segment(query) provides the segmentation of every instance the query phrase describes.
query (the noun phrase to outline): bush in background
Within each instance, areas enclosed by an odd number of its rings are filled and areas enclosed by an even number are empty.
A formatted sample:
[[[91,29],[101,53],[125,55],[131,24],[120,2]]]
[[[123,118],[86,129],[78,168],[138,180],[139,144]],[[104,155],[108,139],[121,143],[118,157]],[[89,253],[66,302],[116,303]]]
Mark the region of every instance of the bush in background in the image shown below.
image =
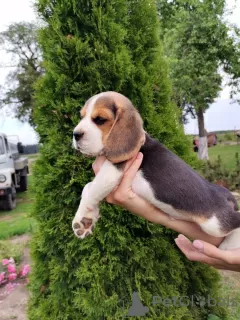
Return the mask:
[[[236,138],[233,133],[229,132],[226,132],[223,137],[223,140],[226,141],[233,141],[235,138],[236,140]]]
[[[87,99],[98,92],[110,90],[121,92],[130,98],[143,117],[146,130],[191,164],[195,163],[191,154],[190,145],[179,122],[180,117],[177,109],[171,102],[171,88],[168,78],[168,70],[164,59],[158,34],[159,28],[155,1],[149,0],[130,1],[122,0],[95,1],[71,0],[39,0],[37,6],[45,25],[41,32],[40,36],[46,73],[37,85],[36,98],[37,102],[34,118],[42,145],[40,155],[34,170],[36,198],[33,216],[38,222],[38,230],[34,237],[32,250],[34,261],[33,273],[31,279],[31,296],[29,314],[29,320],[105,320],[122,319],[131,305],[132,293],[137,291],[143,303],[150,308],[144,319],[168,320],[173,319],[204,320],[211,311],[222,315],[226,312],[221,307],[196,304],[192,306],[152,306],[153,295],[165,297],[184,296],[218,296],[219,278],[216,272],[204,265],[187,261],[174,244],[175,233],[160,226],[152,224],[117,207],[105,204],[101,206],[102,217],[95,228],[93,235],[81,241],[74,236],[71,223],[78,206],[82,189],[93,177],[90,160],[76,153],[72,147],[72,130],[79,120],[79,110]]]
[[[218,156],[218,160],[214,162],[208,161],[204,163],[203,163],[201,172],[204,177],[209,181],[225,187],[231,190],[235,190],[240,189],[240,164],[239,155],[237,152],[235,155],[236,164],[233,170],[228,169],[222,164],[222,160],[220,156]]]

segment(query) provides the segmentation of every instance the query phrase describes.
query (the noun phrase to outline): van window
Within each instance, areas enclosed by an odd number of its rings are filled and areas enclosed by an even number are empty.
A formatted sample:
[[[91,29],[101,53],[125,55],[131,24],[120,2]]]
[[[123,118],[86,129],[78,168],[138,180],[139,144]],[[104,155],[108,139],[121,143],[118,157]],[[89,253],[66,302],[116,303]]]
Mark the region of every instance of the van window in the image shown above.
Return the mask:
[[[8,153],[9,151],[9,147],[8,142],[6,138],[4,138],[6,149]]]
[[[4,146],[3,138],[1,136],[0,138],[0,155],[5,153]]]

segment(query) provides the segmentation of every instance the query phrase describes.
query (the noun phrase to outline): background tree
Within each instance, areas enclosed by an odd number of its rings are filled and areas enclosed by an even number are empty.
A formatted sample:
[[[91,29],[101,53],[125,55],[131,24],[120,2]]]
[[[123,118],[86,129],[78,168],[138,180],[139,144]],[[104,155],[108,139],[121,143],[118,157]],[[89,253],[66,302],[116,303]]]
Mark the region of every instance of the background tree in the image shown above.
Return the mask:
[[[182,110],[184,120],[188,113],[198,118],[199,138],[199,159],[208,159],[208,153],[206,132],[204,124],[204,113],[210,106],[218,95],[221,89],[223,74],[222,70],[226,72],[230,77],[230,83],[236,87],[240,76],[240,69],[239,65],[240,49],[237,39],[238,34],[238,30],[227,24],[224,18],[226,2],[225,0],[201,0],[178,1],[158,0],[162,29],[162,35],[165,46],[165,52],[168,57],[170,69],[170,74],[173,85],[173,96],[176,103]]]
[[[40,37],[46,74],[38,81],[36,96],[37,103],[34,112],[34,120],[43,145],[40,157],[36,164],[34,172],[36,199],[33,215],[39,226],[33,240],[34,266],[31,281],[31,297],[29,313],[29,319],[36,320],[103,320],[122,319],[131,304],[132,293],[138,290],[141,301],[151,309],[144,319],[161,320],[179,319],[198,320],[206,318],[210,311],[223,315],[222,309],[205,305],[169,307],[163,305],[153,306],[152,301],[153,294],[166,297],[183,296],[218,296],[218,275],[206,266],[187,261],[174,245],[174,233],[158,225],[154,225],[119,208],[105,203],[101,207],[102,218],[98,222],[93,235],[81,241],[74,236],[71,226],[71,222],[78,206],[82,189],[93,176],[91,161],[78,154],[72,147],[72,132],[79,119],[79,109],[89,97],[101,91],[112,90],[120,92],[129,97],[140,112],[144,119],[145,129],[186,160],[192,162],[190,145],[179,122],[178,109],[170,101],[171,87],[167,76],[168,72],[159,39],[157,12],[154,0],[119,0],[93,1],[73,0],[38,0],[38,10],[47,25],[41,30]]]
[[[38,26],[32,23],[21,22],[9,25],[6,31],[0,33],[0,45],[4,48],[6,53],[11,54],[13,59],[12,64],[13,71],[10,71],[6,79],[6,82],[1,91],[0,102],[0,108],[5,106],[9,107],[16,117],[22,121],[27,121],[32,125],[34,125],[32,117],[33,107],[34,109],[33,92],[33,86],[39,76],[44,72],[41,63],[41,50],[40,50],[37,38],[37,34]]]

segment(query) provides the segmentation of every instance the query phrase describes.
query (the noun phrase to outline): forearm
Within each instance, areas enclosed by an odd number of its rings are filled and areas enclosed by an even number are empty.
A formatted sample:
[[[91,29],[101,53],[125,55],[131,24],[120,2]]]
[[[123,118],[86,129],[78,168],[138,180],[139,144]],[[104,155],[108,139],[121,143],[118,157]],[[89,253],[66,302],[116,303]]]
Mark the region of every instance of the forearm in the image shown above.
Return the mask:
[[[190,238],[194,239],[198,239],[212,244],[218,247],[223,240],[223,238],[217,238],[209,235],[202,231],[202,229],[196,223],[187,221],[179,220],[171,220],[167,214],[156,208],[142,198],[136,195],[131,199],[124,204],[124,208],[135,214],[144,218],[151,222],[162,225],[179,233],[181,233]],[[122,206],[121,204],[118,205]]]

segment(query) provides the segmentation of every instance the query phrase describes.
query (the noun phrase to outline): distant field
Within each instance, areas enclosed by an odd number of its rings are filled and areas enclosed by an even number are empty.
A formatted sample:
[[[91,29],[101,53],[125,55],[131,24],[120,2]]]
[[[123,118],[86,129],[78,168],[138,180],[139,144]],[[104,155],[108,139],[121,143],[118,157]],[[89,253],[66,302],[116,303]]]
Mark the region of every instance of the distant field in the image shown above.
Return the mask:
[[[17,193],[17,205],[15,209],[11,211],[6,211],[0,210],[0,240],[4,239],[8,239],[10,237],[23,234],[32,230],[35,221],[29,217],[32,208],[34,197],[34,195],[31,189],[32,181],[32,176],[28,176],[28,181],[29,189],[25,192]]]
[[[236,162],[235,158],[235,154],[238,152],[240,158],[240,144],[238,145],[225,145],[219,144],[215,146],[208,149],[209,155],[210,160],[213,161],[217,160],[218,156],[220,155],[222,162],[226,168],[231,169],[233,169],[235,166]]]

